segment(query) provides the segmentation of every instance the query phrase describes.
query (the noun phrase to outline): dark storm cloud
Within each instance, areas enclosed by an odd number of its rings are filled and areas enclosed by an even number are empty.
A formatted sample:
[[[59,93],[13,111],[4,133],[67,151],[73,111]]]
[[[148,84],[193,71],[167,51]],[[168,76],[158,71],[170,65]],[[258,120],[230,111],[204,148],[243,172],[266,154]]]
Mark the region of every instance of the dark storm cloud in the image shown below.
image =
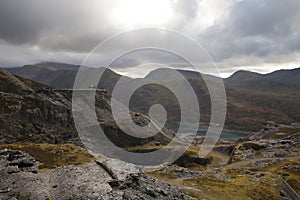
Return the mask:
[[[278,0],[255,0],[245,1],[238,1],[232,6],[228,16],[218,23],[199,34],[199,40],[206,46],[209,51],[218,62],[232,57],[249,56],[265,57],[276,54],[288,54],[288,53],[300,50],[300,40],[299,36],[300,28],[299,24],[300,16],[300,1],[296,0],[288,0],[284,1]],[[252,60],[248,60],[250,65]]]
[[[35,42],[40,37],[40,33],[48,26],[44,17],[42,10],[43,6],[41,6],[39,2],[43,1],[36,2],[37,4],[34,6],[32,6],[33,1],[22,2],[13,0],[2,0],[0,4],[0,38],[5,41],[9,43],[17,43],[15,44]]]
[[[280,37],[285,36],[291,33],[293,24],[296,16],[299,15],[300,7],[300,0],[253,0],[243,1],[236,3],[233,7],[229,17],[230,19],[228,26],[232,26],[233,31],[237,34],[244,36],[258,36],[262,35],[272,37]]]
[[[16,0],[2,0],[0,3],[0,39],[6,43],[21,45],[22,44],[36,45],[43,49],[50,50],[81,51],[85,51],[89,50],[100,41],[109,36],[111,28],[106,22],[107,21],[107,17],[104,6],[97,7],[93,5],[98,2],[94,0],[85,1],[81,0],[75,2],[71,0],[66,0],[62,1],[58,0],[45,1],[35,0],[28,0],[24,1]]]
[[[123,0],[72,0],[0,0],[0,64],[13,66],[44,60],[80,63],[84,57],[95,45],[112,35],[126,30],[112,18],[112,12]],[[200,12],[206,16],[199,16],[199,7],[211,0],[192,0],[188,2],[184,0],[170,0],[169,3],[174,15],[164,27],[181,31],[195,38],[200,44],[204,45],[215,61],[230,66],[233,61],[243,59],[243,63],[254,64],[271,60],[282,63],[295,60],[300,51],[300,0],[230,0],[231,6],[225,9],[225,14],[206,27],[201,27],[206,24],[205,17],[209,18],[217,13],[216,6],[205,12]],[[140,54],[139,56],[124,58],[115,63],[119,66],[134,65],[146,62],[148,54]],[[100,57],[108,57],[110,53],[120,45],[131,45],[138,41],[140,37],[136,36],[133,39],[114,44],[101,53]],[[153,53],[154,61],[168,63],[180,62],[171,56]],[[163,36],[161,39],[172,46],[175,42]],[[182,50],[190,51],[183,45]],[[199,20],[199,27],[197,27],[197,20]],[[224,2],[229,0],[219,0]],[[198,52],[189,52],[193,54]]]
[[[33,0],[19,1],[21,0],[2,0],[0,8],[0,40],[13,44],[30,44],[37,45],[46,50],[79,51],[88,51],[100,42],[111,35],[123,31],[114,25],[110,18],[111,10],[122,1],[114,0],[110,1],[84,0],[78,0],[75,4],[73,0],[51,0],[47,1]],[[197,11],[197,0],[193,0],[187,5],[184,0],[179,0],[172,5],[180,17],[174,17],[174,25],[185,23],[194,16]]]

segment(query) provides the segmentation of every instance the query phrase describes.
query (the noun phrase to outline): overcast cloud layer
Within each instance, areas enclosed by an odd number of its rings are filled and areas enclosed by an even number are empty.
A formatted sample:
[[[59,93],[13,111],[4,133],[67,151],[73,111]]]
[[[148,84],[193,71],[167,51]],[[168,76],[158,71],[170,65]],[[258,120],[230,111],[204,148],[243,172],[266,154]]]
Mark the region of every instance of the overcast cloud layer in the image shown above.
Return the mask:
[[[0,66],[16,66],[43,61],[55,61],[80,64],[89,51],[99,43],[111,35],[141,27],[160,27],[177,30],[191,37],[205,47],[219,67],[221,72],[225,75],[239,69],[248,69],[261,72],[267,72],[282,68],[289,68],[300,67],[300,0],[221,0],[216,1],[206,0],[106,0],[12,0],[1,0],[0,5]],[[123,71],[131,69],[137,65],[142,65],[148,62],[147,56],[155,56],[155,62],[174,66],[189,67],[167,55],[147,52],[143,54],[130,55],[114,63]],[[102,58],[109,54],[109,48],[106,52],[102,52]]]

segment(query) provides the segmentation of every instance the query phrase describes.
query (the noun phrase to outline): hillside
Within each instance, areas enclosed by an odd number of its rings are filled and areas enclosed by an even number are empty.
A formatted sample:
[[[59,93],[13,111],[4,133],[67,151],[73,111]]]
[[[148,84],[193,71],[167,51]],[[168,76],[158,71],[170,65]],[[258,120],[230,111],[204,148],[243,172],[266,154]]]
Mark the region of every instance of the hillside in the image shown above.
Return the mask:
[[[288,124],[300,120],[300,93],[298,89],[295,85],[289,85],[279,81],[284,79],[278,79],[278,84],[273,86],[281,85],[290,89],[288,91],[282,90],[277,90],[273,88],[267,89],[271,92],[263,92],[264,87],[275,82],[265,78],[264,76],[256,73],[244,71],[239,71],[228,79],[225,79],[225,85],[227,100],[227,113],[225,127],[229,129],[255,131],[259,130],[265,126],[267,121],[273,121],[279,123]],[[178,72],[185,76],[193,88],[197,96],[201,112],[201,121],[207,123],[210,121],[210,97],[205,83],[200,74],[196,72],[178,70]],[[170,69],[159,69],[150,72],[146,78],[154,80],[159,80],[165,78],[166,81],[173,81],[175,85],[178,80],[174,79],[175,76]],[[172,120],[179,121],[178,115],[180,110],[177,101],[171,101],[175,98],[161,91],[154,95],[159,96],[160,99],[164,99],[160,102],[168,102],[167,104],[173,108],[171,112]],[[282,76],[293,76],[294,73],[300,71],[296,69],[297,70],[275,72],[267,76],[273,76],[283,73]],[[203,74],[203,76],[209,80],[212,84],[217,77]],[[247,83],[250,82],[252,87],[257,87],[260,89],[248,88],[245,89],[243,84]],[[145,98],[149,101],[147,105],[151,103],[151,98]],[[291,83],[296,84],[297,82],[294,78]],[[146,95],[151,96],[148,91],[152,91],[149,88]],[[262,82],[255,81],[260,78]],[[134,96],[131,100],[134,101]]]
[[[51,143],[73,143],[82,146],[75,128],[72,116],[71,107],[72,90],[66,89],[38,88],[39,84],[29,80],[22,81],[4,70],[0,69],[0,81],[1,85],[0,92],[0,100],[1,104],[0,111],[0,143],[3,144],[19,142],[29,142],[40,143],[44,142]],[[102,90],[96,93],[96,111],[99,123],[106,133],[108,133],[107,137],[113,141],[117,145],[121,147],[140,145],[151,142],[158,142],[165,143],[169,140],[160,134],[146,139],[138,139],[128,135],[121,130],[115,123],[113,119],[110,107],[110,98],[108,94]],[[140,114],[135,117],[135,113],[131,113],[134,117],[135,123],[149,123],[149,117]],[[82,91],[82,99],[78,97],[78,101],[82,101],[90,92]],[[80,106],[77,112],[86,112],[86,110],[82,111]],[[168,133],[172,136],[172,132],[164,131]],[[29,86],[35,86],[33,89]]]
[[[300,79],[299,81],[300,73],[300,68],[289,70],[281,70],[277,71],[267,74],[260,74],[252,72],[244,71],[238,71],[228,78],[224,80],[226,84],[240,88],[258,91],[262,91],[266,92],[277,93],[291,91],[298,91],[300,84]]]
[[[73,86],[77,72],[80,66],[76,65],[65,64],[61,63],[46,62],[44,63],[40,63],[33,65],[26,65],[22,67],[10,68],[6,68],[7,71],[15,75],[23,77],[41,83],[54,87],[64,89],[62,88],[66,88],[70,89],[74,87]],[[102,78],[99,83],[98,88],[104,88],[110,91],[121,76],[109,69],[107,69],[103,72],[103,68],[96,69],[94,68],[90,68],[86,67],[86,69],[91,71],[98,70],[104,73],[103,74]]]
[[[288,124],[300,120],[300,93],[298,88],[300,84],[298,80],[300,69],[282,70],[265,75],[246,71],[238,71],[230,77],[224,80],[227,96],[227,115],[225,128],[246,131],[257,131],[264,127],[266,121],[271,121]],[[58,63],[40,63],[40,64],[8,69],[12,73],[59,88],[72,88],[78,66]],[[156,84],[149,84],[139,88],[130,99],[130,109],[136,112],[147,114],[151,105],[159,103],[163,105],[168,112],[168,123],[175,123],[180,121],[180,108],[177,100],[172,92],[165,88]],[[182,70],[178,70],[189,82],[195,91],[198,99],[201,112],[201,122],[205,124],[209,122],[210,118],[210,97],[205,83],[202,78],[200,73],[192,71]],[[174,75],[174,71],[170,69],[157,69],[148,74],[144,79],[168,81],[171,85],[179,84]],[[98,85],[99,88],[104,88],[109,92],[113,91],[114,86],[121,76],[107,68]],[[212,83],[217,77],[209,75],[201,74]],[[125,84],[136,84],[137,80],[126,78]],[[103,70],[102,68],[97,70]]]

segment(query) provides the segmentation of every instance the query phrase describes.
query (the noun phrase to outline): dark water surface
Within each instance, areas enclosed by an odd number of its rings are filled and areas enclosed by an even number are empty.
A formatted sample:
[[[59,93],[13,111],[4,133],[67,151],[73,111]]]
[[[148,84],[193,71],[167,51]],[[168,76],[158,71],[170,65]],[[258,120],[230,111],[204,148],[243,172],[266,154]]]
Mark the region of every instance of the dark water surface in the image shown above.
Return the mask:
[[[223,130],[221,134],[220,139],[226,140],[235,141],[239,139],[243,138],[247,136],[247,134],[242,132],[239,132]],[[197,133],[198,136],[205,136],[207,132],[207,128],[199,127]],[[175,132],[177,132],[178,126],[178,124],[167,124],[166,127],[173,130]],[[183,130],[188,134],[190,133],[188,125],[187,127],[184,127]]]

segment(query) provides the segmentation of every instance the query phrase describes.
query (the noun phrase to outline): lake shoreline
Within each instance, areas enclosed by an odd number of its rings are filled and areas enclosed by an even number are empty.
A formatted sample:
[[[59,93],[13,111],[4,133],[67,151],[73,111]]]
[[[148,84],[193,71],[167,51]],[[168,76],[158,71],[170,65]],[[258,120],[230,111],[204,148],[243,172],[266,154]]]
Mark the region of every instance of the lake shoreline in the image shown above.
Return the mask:
[[[224,128],[223,130],[222,128],[222,132],[219,139],[231,141],[236,141],[247,137],[251,134],[253,133],[253,132],[237,130],[229,129]],[[205,136],[207,133],[208,126],[206,125],[199,125],[198,127],[197,136]],[[177,132],[179,125],[178,123],[170,123],[166,124],[166,127],[174,131],[175,132]],[[186,126],[187,132],[188,135],[188,126]]]

